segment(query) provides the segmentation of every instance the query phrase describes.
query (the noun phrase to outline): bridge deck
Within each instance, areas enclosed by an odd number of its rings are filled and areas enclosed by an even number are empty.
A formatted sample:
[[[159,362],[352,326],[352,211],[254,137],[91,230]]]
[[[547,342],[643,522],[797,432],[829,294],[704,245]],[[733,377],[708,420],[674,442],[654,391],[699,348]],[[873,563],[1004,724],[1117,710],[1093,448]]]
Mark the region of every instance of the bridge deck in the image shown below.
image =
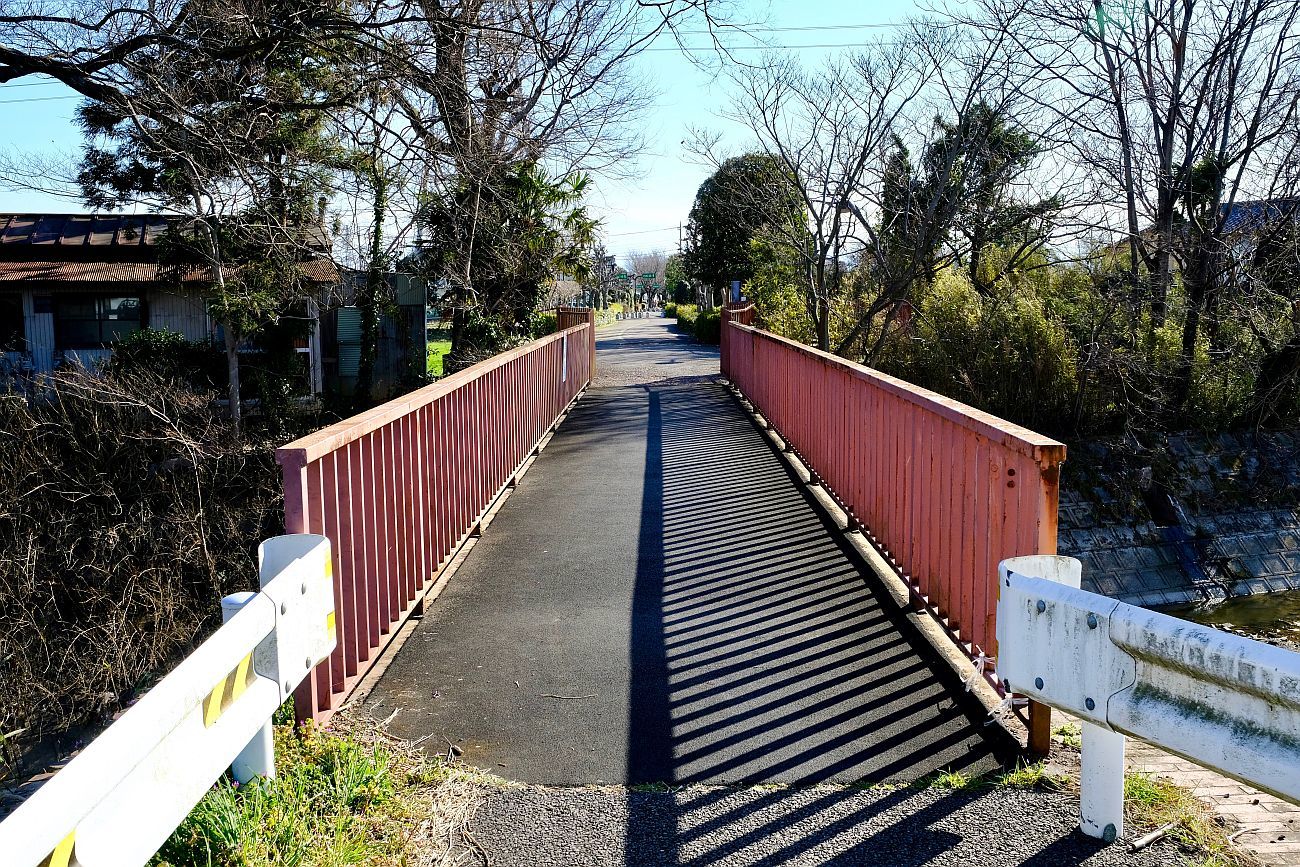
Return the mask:
[[[700,379],[717,373],[717,357],[673,334],[663,320],[643,320],[602,329],[597,365],[605,378],[578,404],[370,694],[372,716],[393,717],[388,731],[439,752],[455,741],[467,761],[505,777],[551,784],[682,782],[911,780],[945,767],[975,773],[996,765],[981,722],[959,706],[960,687],[869,578],[869,574],[723,387]]]

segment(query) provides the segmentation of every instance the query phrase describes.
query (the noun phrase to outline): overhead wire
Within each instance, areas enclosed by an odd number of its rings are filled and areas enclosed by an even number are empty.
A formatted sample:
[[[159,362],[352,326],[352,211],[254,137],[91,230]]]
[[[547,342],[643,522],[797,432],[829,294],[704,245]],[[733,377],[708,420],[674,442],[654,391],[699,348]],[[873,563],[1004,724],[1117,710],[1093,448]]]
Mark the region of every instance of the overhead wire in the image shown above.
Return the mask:
[[[655,233],[669,231],[675,231],[679,229],[679,225],[674,225],[663,228],[643,230],[608,234],[604,237],[622,237],[634,235],[650,234]]]
[[[678,35],[689,36],[708,35],[720,38],[748,36],[752,34],[843,31],[892,28],[900,26],[900,22],[876,22],[872,23],[851,23],[820,25],[782,26],[765,26],[761,25],[718,28],[714,30],[679,30]],[[817,43],[813,44],[765,44],[749,46],[721,46],[728,50],[795,50],[846,47],[857,47],[858,43]],[[16,81],[0,83],[0,89],[58,86],[61,82],[54,80],[36,82]],[[711,51],[715,46],[687,47],[666,46],[644,49],[648,51]],[[78,98],[66,95],[8,100],[0,100],[0,104]]]
[[[71,94],[69,95],[64,95],[10,99],[0,99],[0,104],[9,104],[41,102],[60,100],[78,99],[82,98],[82,94]]]

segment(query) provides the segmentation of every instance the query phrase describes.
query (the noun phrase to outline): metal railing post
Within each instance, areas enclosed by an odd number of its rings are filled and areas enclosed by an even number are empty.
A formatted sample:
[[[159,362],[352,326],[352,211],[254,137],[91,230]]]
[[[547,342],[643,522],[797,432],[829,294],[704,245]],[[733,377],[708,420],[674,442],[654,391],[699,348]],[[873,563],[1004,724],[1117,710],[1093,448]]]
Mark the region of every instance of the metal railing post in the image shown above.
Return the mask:
[[[1124,831],[1124,770],[1125,736],[1083,720],[1082,725],[1081,762],[1080,829],[1088,836],[1101,839],[1109,843],[1121,837]]]
[[[594,382],[596,375],[596,329],[595,310],[589,307],[586,311],[586,321],[589,327],[587,335],[588,342],[589,364],[589,382]]]
[[[275,775],[273,722],[269,719],[231,763],[231,772],[237,782],[243,785],[258,777],[273,779]],[[221,600],[223,623],[227,622],[250,601],[255,597],[255,593],[246,591],[228,595]]]
[[[1080,829],[1089,836],[1111,842],[1123,835],[1124,770],[1125,736],[1081,719],[1082,739],[1080,785]],[[999,566],[1000,586],[1004,586],[1009,572],[1014,570],[1033,575],[1077,590],[1081,588],[1082,566],[1078,560],[1050,555],[1037,555],[1008,559]],[[1050,739],[1050,705],[1032,701],[1030,707],[1039,711],[1038,721]],[[1034,750],[1032,724],[1030,750]]]

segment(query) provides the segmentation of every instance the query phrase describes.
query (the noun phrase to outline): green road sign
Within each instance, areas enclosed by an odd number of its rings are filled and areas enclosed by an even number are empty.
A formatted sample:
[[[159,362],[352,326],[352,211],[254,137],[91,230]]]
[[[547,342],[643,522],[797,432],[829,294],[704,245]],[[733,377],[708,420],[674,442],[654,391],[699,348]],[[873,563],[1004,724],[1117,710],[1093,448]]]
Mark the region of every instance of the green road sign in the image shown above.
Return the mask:
[[[646,280],[652,280],[656,277],[656,273],[650,272],[652,273],[644,273],[640,275],[641,279]]]
[[[627,281],[631,279],[631,275],[622,273],[615,275],[617,280],[623,281]]]

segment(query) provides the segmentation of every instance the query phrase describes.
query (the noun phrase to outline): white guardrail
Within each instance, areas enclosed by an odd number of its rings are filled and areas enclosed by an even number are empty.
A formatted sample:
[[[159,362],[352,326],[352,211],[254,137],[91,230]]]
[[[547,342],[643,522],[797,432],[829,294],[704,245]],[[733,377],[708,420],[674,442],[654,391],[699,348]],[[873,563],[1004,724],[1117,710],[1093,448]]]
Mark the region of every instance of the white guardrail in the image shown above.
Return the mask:
[[[1124,735],[1137,738],[1292,802],[1300,802],[1300,654],[1080,590],[1081,563],[1071,558],[1044,555],[1009,559],[1000,566],[1000,594],[997,611],[998,675],[1006,688],[1083,719],[1080,822],[1083,833],[1110,841],[1123,834]]]
[[[261,591],[223,599],[226,623],[0,824],[0,861],[7,867],[135,867],[146,863],[228,766],[242,783],[256,776],[273,776],[270,717],[312,669],[335,648],[334,600],[329,541],[320,535],[291,535],[268,539],[259,548]]]

